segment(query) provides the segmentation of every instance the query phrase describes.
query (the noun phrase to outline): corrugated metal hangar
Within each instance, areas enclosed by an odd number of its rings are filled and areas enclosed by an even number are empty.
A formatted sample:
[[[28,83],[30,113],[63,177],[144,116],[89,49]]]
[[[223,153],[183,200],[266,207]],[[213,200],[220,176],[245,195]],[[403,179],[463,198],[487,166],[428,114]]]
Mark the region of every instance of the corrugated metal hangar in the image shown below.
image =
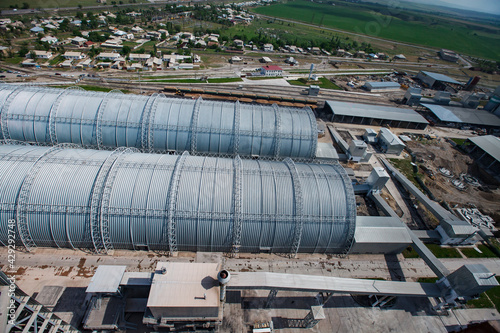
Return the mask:
[[[422,116],[413,110],[408,108],[399,108],[387,106],[373,105],[332,101],[326,101],[324,110],[327,114],[331,114],[331,122],[340,122],[378,126],[388,125],[393,127],[413,129],[425,129],[428,123]]]
[[[164,155],[137,153],[130,149],[119,149],[112,151],[67,148],[63,146],[41,147],[4,144],[0,146],[0,241],[7,243],[7,220],[16,219],[21,239],[28,249],[36,246],[89,249],[104,253],[111,249],[155,250],[172,252],[181,251],[209,251],[228,252],[236,249],[242,252],[315,253],[345,253],[350,247],[354,238],[356,207],[353,188],[345,170],[339,164],[295,164],[290,158],[280,162],[221,158],[183,155]]]
[[[317,134],[317,126],[314,114],[310,108],[279,107],[275,105],[256,105],[225,102],[169,98],[162,95],[143,96],[130,94],[93,92],[75,89],[60,89],[9,85],[0,85],[0,101],[4,101],[1,108],[1,125],[0,138],[41,143],[73,143],[86,147],[99,148],[134,147],[148,152],[189,151],[193,154],[202,153],[278,158],[279,157],[314,158],[316,152]]]
[[[500,117],[492,113],[482,110],[440,105],[422,103],[421,106],[425,108],[434,115],[441,124],[454,124],[455,126],[470,125],[481,126],[489,128],[500,128]]]

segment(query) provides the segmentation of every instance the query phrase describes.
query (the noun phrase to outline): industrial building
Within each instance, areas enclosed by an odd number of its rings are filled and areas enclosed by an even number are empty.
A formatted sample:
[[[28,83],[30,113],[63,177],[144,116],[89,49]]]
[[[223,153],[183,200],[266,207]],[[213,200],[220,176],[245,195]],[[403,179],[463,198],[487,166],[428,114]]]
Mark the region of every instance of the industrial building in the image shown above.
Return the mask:
[[[353,245],[351,253],[356,254],[399,254],[413,243],[406,227],[399,218],[388,216],[358,216],[356,222],[355,241]]]
[[[445,49],[442,49],[438,52],[441,58],[442,59],[446,61],[453,62],[457,62],[459,58],[457,54],[453,51]]]
[[[7,85],[0,85],[1,121],[0,139],[8,139],[46,144],[71,143],[93,148],[104,149],[120,147],[132,147],[149,152],[176,152],[188,151],[192,154],[209,154],[271,158],[289,157],[311,159],[316,154],[317,128],[314,113],[308,108],[285,108],[274,105],[256,105],[225,102],[170,98],[160,94],[145,96],[128,94],[95,92],[73,89],[61,89]]]
[[[491,95],[489,100],[485,107],[484,106],[484,110],[491,112],[499,116],[500,116],[500,86],[498,86]]]
[[[371,92],[382,92],[393,91],[397,91],[401,89],[401,85],[399,83],[395,82],[366,82],[364,86],[365,89]]]
[[[112,249],[149,250],[163,251],[174,254],[178,251],[304,253],[344,253],[349,250],[354,236],[356,207],[353,189],[346,171],[338,164],[296,164],[290,158],[281,162],[190,156],[187,152],[181,155],[162,155],[137,153],[130,149],[118,149],[114,151],[74,149],[57,146],[50,148],[6,144],[0,146],[0,235],[0,242],[7,244],[7,220],[14,219],[18,222],[19,238],[28,250],[35,247],[55,247],[93,250],[98,253],[106,253]]]
[[[425,129],[429,123],[422,116],[413,110],[408,108],[399,108],[387,106],[373,105],[332,101],[325,101],[324,112],[329,115],[331,114],[331,122],[339,122],[377,126],[388,125],[392,127],[415,129]]]
[[[377,140],[377,135],[376,131],[370,128],[366,128],[364,133],[363,136],[364,141],[369,144],[376,144]]]
[[[410,106],[419,105],[420,101],[422,97],[422,89],[418,88],[414,88],[410,87],[406,92],[402,101],[402,103]]]
[[[468,138],[466,143],[469,143],[462,146],[476,161],[480,165],[488,172],[495,177],[500,181],[500,138],[490,135],[486,135],[488,136],[483,136]]]
[[[488,128],[500,128],[500,117],[484,110],[440,105],[421,103],[420,109],[425,108],[437,124],[448,126],[459,127],[470,125]]]
[[[377,141],[381,148],[383,152],[387,154],[391,154],[400,155],[406,146],[400,139],[387,128],[381,128],[379,133],[377,136]]]
[[[424,85],[432,89],[441,90],[445,90],[448,86],[457,87],[463,84],[443,74],[436,73],[424,71],[420,71],[417,76],[416,79],[420,80]]]

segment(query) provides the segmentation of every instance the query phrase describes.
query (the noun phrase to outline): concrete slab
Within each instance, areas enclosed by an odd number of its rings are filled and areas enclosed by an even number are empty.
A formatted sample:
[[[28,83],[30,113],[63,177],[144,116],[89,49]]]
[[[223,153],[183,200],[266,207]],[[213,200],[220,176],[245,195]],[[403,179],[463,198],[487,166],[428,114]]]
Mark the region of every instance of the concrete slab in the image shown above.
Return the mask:
[[[37,295],[35,299],[36,301],[50,309],[56,306],[57,303],[62,294],[63,294],[65,287],[61,286],[52,286],[48,285],[50,286],[44,286],[40,292]]]

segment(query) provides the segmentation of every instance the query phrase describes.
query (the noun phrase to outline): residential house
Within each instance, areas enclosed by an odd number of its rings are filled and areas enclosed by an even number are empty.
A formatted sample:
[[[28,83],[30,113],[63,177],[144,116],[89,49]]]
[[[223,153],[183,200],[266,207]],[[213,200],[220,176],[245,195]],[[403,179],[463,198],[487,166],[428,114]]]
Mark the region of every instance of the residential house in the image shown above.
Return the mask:
[[[132,28],[131,31],[133,33],[141,33],[145,31],[141,28],[137,26],[136,26]]]
[[[261,69],[261,75],[266,76],[274,77],[278,76],[282,76],[282,71],[283,71],[281,67],[274,65],[270,65],[266,66],[263,66]]]
[[[52,52],[48,51],[33,50],[35,51],[31,51],[34,52],[36,58],[39,59],[48,59],[52,58],[53,55]],[[27,58],[31,58],[31,52],[28,52],[26,55]]]
[[[130,56],[129,57],[130,61],[134,61],[143,62],[148,60],[152,56],[149,54],[138,54],[132,53],[128,55]]]
[[[96,58],[99,60],[115,60],[120,57],[120,55],[119,53],[111,52],[101,52]]]
[[[76,37],[71,39],[71,43],[75,45],[81,46],[85,44],[84,43],[88,41],[87,39],[86,39],[78,36]]]
[[[53,44],[58,42],[58,39],[56,37],[50,36],[46,36],[42,38],[41,37],[41,42],[47,42],[49,44]]]
[[[236,47],[240,47],[243,48],[244,44],[244,42],[242,40],[236,39],[235,38],[234,43]]]
[[[78,60],[86,58],[84,54],[80,52],[76,52],[66,51],[63,55],[63,56],[65,59]]]
[[[267,43],[269,44],[264,44],[263,49],[266,52],[273,52],[274,48],[273,44]]]

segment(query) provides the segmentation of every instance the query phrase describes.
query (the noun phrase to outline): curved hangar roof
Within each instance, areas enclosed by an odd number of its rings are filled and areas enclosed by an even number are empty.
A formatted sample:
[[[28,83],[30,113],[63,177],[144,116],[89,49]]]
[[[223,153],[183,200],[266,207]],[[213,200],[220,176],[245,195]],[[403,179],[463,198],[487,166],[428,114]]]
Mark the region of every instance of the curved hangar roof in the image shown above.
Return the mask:
[[[36,246],[95,249],[99,254],[111,249],[145,249],[167,251],[230,251],[235,248],[242,252],[268,251],[282,253],[343,253],[350,248],[354,234],[356,210],[353,188],[345,171],[339,164],[296,164],[289,158],[281,162],[233,159],[183,155],[165,155],[136,153],[129,148],[112,151],[65,148],[60,145],[51,148],[8,144],[0,146],[0,241],[7,244],[9,218],[16,221],[20,239],[28,249]]]
[[[133,147],[151,152],[188,151],[196,153],[227,154],[245,156],[314,158],[317,144],[317,128],[314,115],[310,108],[290,108],[273,105],[255,105],[225,102],[170,98],[161,95],[143,96],[130,94],[94,92],[75,89],[60,89],[7,85],[0,85],[1,127],[0,138],[42,143],[71,143],[100,149],[104,147]]]

